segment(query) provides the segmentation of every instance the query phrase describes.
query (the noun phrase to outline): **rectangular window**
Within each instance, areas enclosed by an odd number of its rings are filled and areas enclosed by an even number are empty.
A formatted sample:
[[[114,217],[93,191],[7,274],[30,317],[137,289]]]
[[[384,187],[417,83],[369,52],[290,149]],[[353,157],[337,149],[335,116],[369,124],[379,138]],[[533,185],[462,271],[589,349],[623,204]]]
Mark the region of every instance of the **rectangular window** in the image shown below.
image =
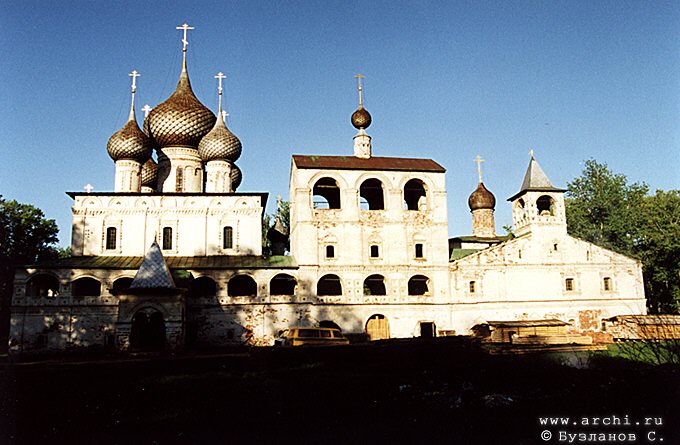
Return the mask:
[[[184,172],[179,166],[176,171],[176,192],[182,192],[184,189],[184,181],[183,174]]]
[[[230,226],[225,226],[223,229],[223,249],[229,249],[233,248],[233,228]]]
[[[572,278],[567,278],[565,281],[565,290],[568,291],[573,291],[574,289],[574,279]]]
[[[379,246],[377,245],[371,245],[370,248],[370,257],[373,258],[378,258],[379,256]]]
[[[471,293],[475,293],[476,291],[476,282],[474,281],[470,281],[469,284],[469,292]]]
[[[117,229],[114,227],[108,227],[106,230],[106,249],[109,250],[116,249],[117,241]]]
[[[421,243],[416,243],[415,246],[415,258],[422,258],[424,257],[423,248],[423,244]]]
[[[162,234],[163,232],[162,246],[163,250],[171,250],[172,248],[172,228],[170,227],[164,227],[163,230]]]
[[[333,258],[335,257],[334,246],[332,245],[327,245],[326,248],[326,258]]]
[[[612,289],[612,281],[610,277],[605,277],[603,280],[603,287],[604,291],[611,291]]]

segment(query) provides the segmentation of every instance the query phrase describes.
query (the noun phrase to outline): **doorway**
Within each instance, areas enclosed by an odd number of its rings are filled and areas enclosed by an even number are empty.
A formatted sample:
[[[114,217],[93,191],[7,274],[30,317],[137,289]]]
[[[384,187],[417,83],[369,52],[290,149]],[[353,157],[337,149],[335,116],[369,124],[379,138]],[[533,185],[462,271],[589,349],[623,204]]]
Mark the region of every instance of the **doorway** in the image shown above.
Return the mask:
[[[166,341],[165,322],[161,312],[153,308],[145,308],[138,311],[133,317],[130,336],[130,346],[132,350],[151,351],[156,351],[164,349]]]
[[[366,327],[366,332],[368,336],[370,341],[385,339],[389,339],[390,337],[389,323],[387,318],[383,315],[377,314],[370,317],[367,322]]]
[[[423,338],[434,338],[436,335],[435,325],[434,322],[421,322],[419,323],[420,327],[420,336]]]

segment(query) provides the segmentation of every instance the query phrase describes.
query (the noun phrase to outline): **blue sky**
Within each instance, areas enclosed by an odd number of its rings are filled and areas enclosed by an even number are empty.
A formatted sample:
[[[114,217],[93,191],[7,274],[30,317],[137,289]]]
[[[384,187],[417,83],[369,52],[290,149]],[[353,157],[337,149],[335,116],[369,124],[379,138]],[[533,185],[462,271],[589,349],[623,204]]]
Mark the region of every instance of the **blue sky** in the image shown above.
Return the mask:
[[[186,21],[196,28],[189,36],[188,67],[195,93],[204,104],[216,110],[216,72],[226,72],[225,97],[229,128],[242,140],[244,151],[238,163],[245,177],[239,191],[270,192],[268,212],[273,210],[276,193],[287,199],[291,154],[351,155],[355,130],[348,121],[357,104],[355,73],[365,74],[365,105],[372,115],[373,154],[377,156],[430,157],[446,167],[450,236],[472,232],[467,198],[478,182],[474,157],[482,155],[485,185],[497,196],[496,221],[498,233],[512,218],[506,198],[517,192],[529,160],[530,147],[554,185],[562,187],[580,174],[585,159],[593,158],[633,181],[646,181],[652,189],[678,189],[680,179],[680,2],[570,1],[284,1],[151,2],[135,1],[40,1],[0,2],[0,39],[4,80],[0,85],[0,195],[35,205],[59,223],[61,245],[70,243],[70,201],[64,191],[80,191],[90,182],[97,191],[112,191],[114,166],[106,151],[106,140],[125,123],[129,101],[129,71],[138,70],[137,115],[144,104],[158,105],[174,91],[181,64],[181,33],[174,28]]]

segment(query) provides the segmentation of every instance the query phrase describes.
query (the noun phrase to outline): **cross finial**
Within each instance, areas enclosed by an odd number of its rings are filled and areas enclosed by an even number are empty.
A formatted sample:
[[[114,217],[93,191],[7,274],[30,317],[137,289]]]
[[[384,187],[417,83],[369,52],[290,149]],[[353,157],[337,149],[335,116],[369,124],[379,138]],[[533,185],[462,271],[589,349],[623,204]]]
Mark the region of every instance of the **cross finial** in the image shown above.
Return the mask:
[[[176,29],[181,30],[183,30],[183,37],[182,41],[183,45],[183,52],[186,52],[188,43],[187,36],[187,31],[189,30],[193,30],[196,28],[189,26],[186,22],[182,25],[176,27]]]
[[[136,78],[142,76],[135,70],[132,71],[132,72],[127,75],[131,77],[132,77],[132,92],[134,93],[136,90]]]
[[[359,106],[363,106],[363,99],[362,95],[363,89],[361,79],[365,78],[365,76],[361,74],[358,74],[353,77],[358,79],[359,102]]]
[[[87,193],[91,193],[94,188],[91,184],[88,183],[87,185],[83,187],[84,189]]]
[[[280,194],[277,194],[277,212],[278,214],[281,210],[281,198]]]
[[[153,110],[152,109],[149,104],[145,104],[142,110],[144,113],[145,118],[148,117],[149,113]]]
[[[532,159],[534,158],[534,151],[535,150],[531,149],[530,148],[529,153]]]
[[[218,109],[221,114],[222,112],[222,96],[223,92],[222,81],[224,79],[226,79],[226,75],[225,75],[221,72],[218,73],[218,74],[213,77],[217,79],[218,79]]]
[[[473,160],[476,164],[477,162],[478,171],[478,175],[479,181],[481,184],[482,180],[481,163],[486,161],[482,159],[481,159],[480,155],[476,155],[478,156]]]
[[[229,115],[229,114],[226,110],[222,110],[221,113],[222,118],[226,125],[226,120]]]

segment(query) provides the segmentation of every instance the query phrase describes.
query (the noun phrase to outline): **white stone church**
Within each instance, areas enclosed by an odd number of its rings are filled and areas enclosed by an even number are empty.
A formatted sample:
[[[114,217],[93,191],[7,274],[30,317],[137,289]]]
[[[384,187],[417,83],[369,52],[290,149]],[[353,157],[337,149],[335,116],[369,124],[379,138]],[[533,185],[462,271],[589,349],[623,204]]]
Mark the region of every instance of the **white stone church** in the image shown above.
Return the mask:
[[[236,164],[242,149],[240,140],[226,127],[221,107],[221,73],[217,114],[202,104],[192,92],[186,61],[186,24],[183,64],[177,88],[169,98],[148,112],[140,130],[135,115],[136,72],[132,73],[132,98],[129,119],[122,129],[109,138],[107,149],[116,166],[114,192],[73,192],[72,257],[17,269],[11,312],[10,344],[12,353],[104,346],[126,350],[165,349],[250,343],[270,346],[279,331],[291,326],[337,326],[350,336],[371,340],[404,337],[470,334],[472,327],[495,319],[507,321],[557,319],[567,322],[572,332],[598,332],[602,319],[618,315],[647,313],[640,262],[567,235],[564,190],[553,186],[532,155],[523,183],[510,201],[513,211],[514,237],[496,235],[494,223],[495,196],[481,183],[469,198],[473,234],[449,239],[445,168],[430,159],[373,157],[370,137],[366,131],[372,120],[361,99],[351,121],[357,129],[353,155],[327,156],[293,155],[290,176],[290,230],[284,227],[279,217],[268,233],[273,255],[263,255],[262,224],[268,193],[237,192],[242,176]]]

